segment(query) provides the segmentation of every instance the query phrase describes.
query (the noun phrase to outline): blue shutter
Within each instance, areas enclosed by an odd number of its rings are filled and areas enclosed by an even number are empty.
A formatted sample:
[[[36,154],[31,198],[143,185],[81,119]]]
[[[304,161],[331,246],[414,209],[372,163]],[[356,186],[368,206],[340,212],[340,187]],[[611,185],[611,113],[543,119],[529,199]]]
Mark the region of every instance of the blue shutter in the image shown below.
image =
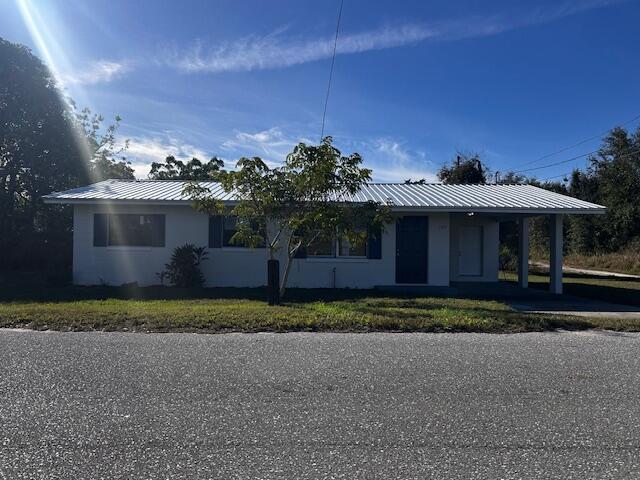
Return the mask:
[[[382,244],[381,246],[382,232],[378,226],[377,228],[370,228],[368,234],[368,241],[367,258],[372,259],[382,259]]]
[[[156,215],[151,215],[152,219],[152,224],[151,222],[152,230],[152,247],[165,247],[165,215],[161,214],[154,214]]]
[[[209,248],[221,248],[222,240],[222,216],[218,215],[209,217]]]
[[[106,247],[108,238],[108,214],[94,214],[93,219],[93,247]]]

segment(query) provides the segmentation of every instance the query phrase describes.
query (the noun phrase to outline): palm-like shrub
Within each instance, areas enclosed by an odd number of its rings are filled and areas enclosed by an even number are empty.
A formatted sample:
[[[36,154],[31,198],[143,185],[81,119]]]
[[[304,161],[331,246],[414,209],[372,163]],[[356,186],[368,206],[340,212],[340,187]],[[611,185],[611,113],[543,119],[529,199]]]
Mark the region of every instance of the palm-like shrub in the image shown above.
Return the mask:
[[[205,247],[196,247],[192,244],[185,244],[174,249],[169,263],[165,264],[165,270],[160,274],[161,278],[167,278],[171,284],[178,287],[187,288],[202,287],[204,283],[205,279],[200,267],[201,262],[207,259],[207,252]]]

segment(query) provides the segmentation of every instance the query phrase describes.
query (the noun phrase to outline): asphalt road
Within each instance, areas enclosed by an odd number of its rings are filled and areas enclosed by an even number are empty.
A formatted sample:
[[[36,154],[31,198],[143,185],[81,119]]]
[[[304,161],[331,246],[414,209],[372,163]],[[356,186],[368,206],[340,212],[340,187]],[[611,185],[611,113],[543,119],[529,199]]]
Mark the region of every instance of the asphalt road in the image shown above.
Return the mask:
[[[584,332],[505,335],[459,334],[239,334],[222,335],[31,332],[0,330],[0,479],[169,479],[178,478],[263,479],[298,479],[551,478],[574,479],[640,478],[640,335]]]

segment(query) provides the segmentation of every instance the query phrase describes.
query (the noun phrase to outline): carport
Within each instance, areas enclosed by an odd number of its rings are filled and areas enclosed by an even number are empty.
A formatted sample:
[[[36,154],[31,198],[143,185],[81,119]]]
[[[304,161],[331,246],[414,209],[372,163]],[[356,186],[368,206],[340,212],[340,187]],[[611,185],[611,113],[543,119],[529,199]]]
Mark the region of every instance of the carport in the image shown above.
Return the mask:
[[[563,214],[553,214],[549,216],[550,220],[549,241],[549,276],[550,280],[549,287],[550,292],[556,294],[562,294],[563,240]],[[518,231],[518,259],[517,263],[518,285],[521,288],[528,288],[529,258],[529,216],[522,215],[517,219]]]

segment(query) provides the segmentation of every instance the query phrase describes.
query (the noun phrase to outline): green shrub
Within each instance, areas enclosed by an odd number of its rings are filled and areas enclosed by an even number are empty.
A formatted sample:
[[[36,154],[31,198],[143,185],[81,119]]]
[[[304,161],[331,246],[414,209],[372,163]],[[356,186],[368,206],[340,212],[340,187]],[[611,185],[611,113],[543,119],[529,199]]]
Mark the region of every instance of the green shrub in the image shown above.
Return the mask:
[[[500,270],[505,271],[517,271],[517,253],[512,250],[508,245],[502,244],[499,251],[499,266]]]
[[[174,249],[170,262],[165,265],[165,270],[158,274],[162,283],[166,277],[173,286],[188,288],[203,287],[205,279],[200,267],[201,262],[207,259],[206,247],[196,247],[192,244],[185,244]]]

